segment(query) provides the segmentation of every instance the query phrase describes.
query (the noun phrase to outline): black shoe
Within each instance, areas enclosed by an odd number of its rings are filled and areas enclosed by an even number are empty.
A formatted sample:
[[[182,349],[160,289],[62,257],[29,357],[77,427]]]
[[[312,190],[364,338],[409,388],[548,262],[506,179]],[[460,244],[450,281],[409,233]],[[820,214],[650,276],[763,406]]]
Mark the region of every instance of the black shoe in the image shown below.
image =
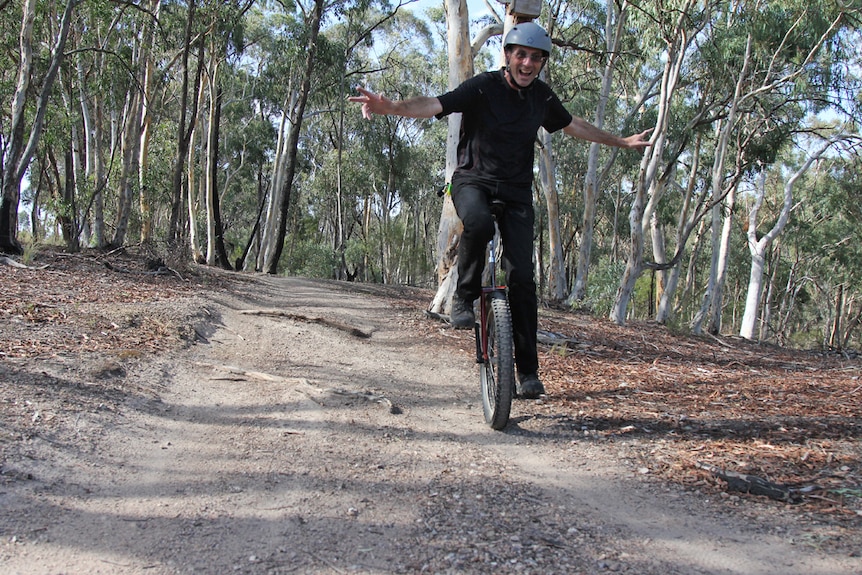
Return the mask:
[[[525,399],[537,399],[546,393],[543,385],[535,372],[530,374],[520,374],[516,391],[518,396]]]
[[[457,295],[453,295],[450,317],[450,320],[453,327],[457,329],[472,329],[475,323],[475,315],[473,309],[473,303],[463,299]]]

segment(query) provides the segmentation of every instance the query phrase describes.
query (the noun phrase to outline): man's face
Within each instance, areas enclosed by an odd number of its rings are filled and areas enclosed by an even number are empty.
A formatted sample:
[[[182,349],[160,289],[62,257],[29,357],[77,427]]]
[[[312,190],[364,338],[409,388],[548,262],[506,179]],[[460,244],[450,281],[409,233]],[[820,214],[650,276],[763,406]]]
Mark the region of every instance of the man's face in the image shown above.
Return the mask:
[[[517,87],[524,88],[530,85],[539,74],[543,66],[547,59],[543,51],[536,49],[518,45],[513,45],[507,53],[507,59],[510,82],[514,83]]]

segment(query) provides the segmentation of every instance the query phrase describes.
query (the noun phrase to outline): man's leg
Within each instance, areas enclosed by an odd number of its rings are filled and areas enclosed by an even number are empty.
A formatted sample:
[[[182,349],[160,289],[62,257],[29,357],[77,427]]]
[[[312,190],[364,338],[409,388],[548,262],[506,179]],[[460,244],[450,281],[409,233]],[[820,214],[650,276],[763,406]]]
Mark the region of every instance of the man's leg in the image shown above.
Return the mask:
[[[503,266],[506,271],[510,307],[512,315],[516,364],[519,377],[519,394],[526,398],[535,398],[544,393],[544,389],[538,377],[537,332],[538,328],[536,287],[533,268],[533,250],[534,212],[531,204],[509,203],[500,224],[503,246]]]
[[[452,200],[457,213],[463,224],[463,231],[459,242],[458,255],[458,270],[459,276],[456,295],[471,304],[481,293],[482,275],[485,264],[486,248],[494,233],[494,225],[485,191],[470,182],[459,182],[452,187]]]

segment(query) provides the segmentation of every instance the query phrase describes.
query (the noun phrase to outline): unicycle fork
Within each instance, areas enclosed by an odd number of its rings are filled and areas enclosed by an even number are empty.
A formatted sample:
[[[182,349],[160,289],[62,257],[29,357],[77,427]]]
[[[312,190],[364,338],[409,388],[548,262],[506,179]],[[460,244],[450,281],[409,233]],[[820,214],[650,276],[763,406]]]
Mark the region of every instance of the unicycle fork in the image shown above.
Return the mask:
[[[482,289],[479,308],[479,321],[475,324],[476,360],[479,365],[480,381],[485,421],[495,430],[503,430],[508,423],[515,390],[514,351],[512,320],[507,295],[506,286],[497,284],[496,275],[496,239],[499,235],[498,222],[505,206],[503,202],[495,200],[490,204],[495,223],[495,235],[489,243],[487,269],[490,280]]]

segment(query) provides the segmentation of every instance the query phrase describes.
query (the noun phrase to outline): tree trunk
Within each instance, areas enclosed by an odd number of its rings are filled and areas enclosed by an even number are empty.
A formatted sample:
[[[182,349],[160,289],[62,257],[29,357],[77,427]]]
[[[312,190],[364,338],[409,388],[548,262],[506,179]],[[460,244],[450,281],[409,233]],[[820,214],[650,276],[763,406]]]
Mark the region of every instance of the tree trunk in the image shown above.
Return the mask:
[[[149,165],[149,145],[151,134],[152,115],[150,101],[151,103],[154,80],[154,61],[153,48],[155,44],[156,26],[160,14],[161,0],[152,0],[153,19],[149,21],[145,30],[141,57],[144,69],[144,79],[141,86],[140,139],[138,150],[138,163],[139,205],[141,224],[140,238],[141,242],[146,242],[152,239],[152,210],[149,202],[147,173]]]
[[[260,272],[265,269],[274,252],[279,224],[278,220],[279,208],[282,202],[282,195],[286,192],[286,187],[283,182],[287,177],[287,146],[290,118],[296,105],[297,96],[291,80],[286,89],[285,99],[282,105],[282,113],[279,124],[278,137],[272,163],[273,169],[266,198],[266,207],[260,237],[260,244],[255,269]]]
[[[45,115],[53,85],[64,57],[64,50],[70,27],[72,13],[79,0],[68,0],[61,20],[55,45],[52,50],[49,64],[36,105],[30,132],[25,147],[25,123],[27,114],[25,107],[33,65],[32,48],[32,34],[35,17],[36,0],[25,0],[19,41],[20,54],[17,85],[12,99],[13,105],[7,147],[2,168],[2,197],[0,201],[0,252],[23,254],[23,247],[17,239],[18,213],[20,186],[40,138]]]
[[[463,226],[456,213],[449,194],[444,194],[443,203],[437,237],[437,267],[438,289],[429,307],[430,312],[448,314],[458,278],[457,267],[457,248]],[[473,52],[469,36],[469,14],[466,0],[444,0],[444,6],[446,14],[449,73],[448,78],[448,89],[456,88],[460,83],[473,76]],[[457,147],[461,123],[461,114],[450,114],[447,119],[448,123],[446,154],[446,183],[450,182],[456,166],[457,158]]]
[[[833,311],[833,319],[829,333],[828,348],[834,350],[840,350],[842,341],[841,332],[841,322],[843,313],[844,297],[844,283],[838,285],[838,292],[835,297],[835,301]]]
[[[102,250],[107,244],[104,216],[105,202],[105,196],[104,191],[107,184],[107,178],[102,143],[104,132],[104,106],[102,96],[97,94],[95,98],[95,115],[93,125],[93,141],[95,145],[93,149],[93,161],[94,165],[92,181],[93,189],[93,246]]]
[[[624,325],[628,309],[628,305],[634,292],[636,282],[643,270],[643,249],[644,243],[642,222],[645,199],[645,192],[635,193],[635,199],[631,208],[629,217],[630,227],[630,246],[625,270],[618,289],[614,304],[611,310],[609,319],[619,325]],[[642,185],[638,188],[644,190]]]
[[[202,264],[207,262],[200,245],[200,240],[198,232],[198,210],[200,203],[199,199],[205,197],[206,191],[205,187],[206,177],[201,177],[200,189],[195,179],[196,173],[196,139],[200,131],[198,127],[204,123],[199,119],[192,130],[190,136],[190,142],[186,164],[186,186],[188,221],[188,239],[192,260]],[[197,98],[199,102],[203,102],[207,81],[202,81],[199,87]]]
[[[737,187],[733,186],[726,198],[726,203],[722,210],[722,221],[721,232],[719,236],[718,257],[714,260],[716,264],[716,273],[709,318],[710,318],[708,332],[714,335],[719,335],[721,328],[724,303],[724,289],[726,281],[727,269],[730,256],[730,237],[732,229]]]
[[[757,235],[757,221],[765,196],[765,173],[762,177],[758,195],[749,213],[747,236],[749,249],[752,259],[746,303],[740,330],[740,336],[749,339],[753,339],[759,308],[765,257],[763,256],[774,240],[781,234],[789,218],[793,203],[793,189],[798,180],[805,174],[813,163],[818,159],[837,141],[842,138],[838,137],[829,140],[806,159],[802,166],[785,182],[782,208],[777,220],[771,229],[758,240]]]
[[[171,193],[172,197],[168,236],[169,242],[174,243],[178,242],[182,235],[181,214],[183,195],[184,166],[192,133],[196,122],[198,105],[197,95],[202,76],[204,61],[204,45],[203,40],[198,40],[197,66],[194,81],[194,96],[191,103],[192,108],[188,111],[189,99],[189,73],[188,69],[194,19],[196,9],[195,0],[190,0],[189,3],[182,57],[182,79],[180,99],[180,117],[177,129],[177,149],[172,174]]]
[[[701,146],[701,137],[698,136],[694,146],[688,180],[688,184],[678,218],[676,242],[678,252],[682,250],[690,234],[686,232],[693,229],[699,218],[697,214],[691,215],[691,202],[695,193]],[[664,287],[658,305],[656,316],[656,321],[661,324],[667,323],[671,318],[673,311],[673,303],[682,270],[682,265],[681,261],[673,266],[666,275],[664,282]]]
[[[219,79],[218,78],[220,66],[215,51],[211,49],[210,54],[211,60],[207,76],[209,89],[209,107],[206,116],[206,132],[207,136],[202,161],[204,184],[204,198],[206,210],[206,263],[211,266],[215,265],[217,259],[216,206],[218,199],[216,188],[216,182],[217,174],[216,170],[218,145],[217,138],[217,96]],[[200,101],[203,108],[204,102]]]
[[[560,224],[559,202],[556,184],[556,168],[552,151],[551,134],[540,128],[538,137],[541,143],[539,161],[539,178],[546,203],[548,218],[548,230],[550,261],[548,267],[548,291],[549,299],[554,302],[562,302],[566,296],[565,265]]]
[[[696,35],[697,30],[686,30],[687,16],[695,0],[689,0],[679,11],[668,47],[668,56],[662,74],[657,106],[657,118],[655,130],[652,136],[652,145],[647,149],[641,162],[638,180],[635,187],[635,199],[630,210],[630,240],[641,244],[630,246],[626,270],[620,284],[610,315],[610,319],[620,325],[624,324],[629,302],[634,290],[634,285],[643,268],[643,231],[645,215],[647,211],[647,196],[651,198],[650,205],[654,207],[657,202],[656,196],[662,192],[663,184],[656,180],[667,144],[667,134],[670,118],[672,101],[678,87],[680,74],[687,51],[687,47]]]
[[[730,220],[732,216],[733,200],[724,208],[726,215],[722,218],[722,205],[724,196],[727,192],[725,188],[725,169],[731,132],[735,127],[738,110],[743,98],[742,87],[750,62],[752,38],[748,36],[742,66],[738,74],[734,93],[726,119],[718,123],[716,148],[712,170],[711,194],[713,203],[712,214],[712,254],[709,280],[700,311],[696,315],[692,327],[692,333],[701,334],[704,321],[708,321],[708,331],[713,334],[719,333],[720,329],[722,306],[722,284],[726,268]],[[719,233],[719,219],[724,221],[723,231]],[[731,182],[730,187],[735,190],[735,185]]]
[[[127,93],[127,104],[125,108],[127,115],[125,120],[121,139],[122,160],[119,180],[117,186],[119,194],[115,222],[115,233],[109,244],[114,247],[122,246],[125,242],[131,211],[133,195],[133,188],[131,184],[135,167],[134,163],[135,157],[139,156],[140,134],[141,106],[140,99],[142,94],[138,91]]]
[[[207,168],[209,173],[207,191],[208,195],[207,206],[208,233],[212,232],[216,262],[224,269],[228,270],[232,269],[226,250],[224,240],[224,231],[220,213],[220,200],[218,188],[219,156],[219,132],[223,95],[223,91],[218,81],[218,64],[210,82],[211,90],[211,110],[210,115],[211,123],[207,146]]]
[[[297,150],[304,112],[311,87],[311,79],[314,68],[317,44],[317,38],[319,34],[324,4],[324,0],[315,0],[310,25],[310,31],[302,82],[293,123],[291,127],[288,145],[288,170],[285,182],[285,191],[281,199],[278,232],[275,238],[275,249],[272,257],[267,263],[265,271],[270,274],[276,274],[283,247],[286,232],[289,204],[291,196],[290,190],[292,186],[296,167]]]
[[[590,143],[587,161],[587,171],[584,176],[583,198],[584,208],[582,223],[582,233],[577,262],[575,279],[567,300],[567,305],[574,305],[585,298],[588,278],[594,232],[598,191],[601,184],[598,167],[599,154],[601,146],[595,143]],[[617,12],[615,2],[607,2],[605,33],[606,31],[606,50],[609,55],[602,77],[602,84],[593,124],[603,129],[607,104],[610,96],[619,48],[625,30],[628,2],[623,0]]]
[[[160,7],[160,0],[154,0],[151,9],[154,16],[143,23],[140,29],[140,46],[134,59],[136,63],[135,76],[139,89],[130,88],[127,97],[126,111],[122,136],[122,164],[118,186],[119,194],[114,236],[110,242],[111,246],[118,247],[125,244],[134,195],[132,183],[136,169],[139,188],[139,196],[142,224],[150,220],[145,216],[148,212],[143,190],[145,183],[143,176],[147,165],[147,149],[149,137],[149,101],[151,97],[152,79],[152,51],[154,43],[154,19],[158,18]],[[147,234],[151,231],[148,227]]]

